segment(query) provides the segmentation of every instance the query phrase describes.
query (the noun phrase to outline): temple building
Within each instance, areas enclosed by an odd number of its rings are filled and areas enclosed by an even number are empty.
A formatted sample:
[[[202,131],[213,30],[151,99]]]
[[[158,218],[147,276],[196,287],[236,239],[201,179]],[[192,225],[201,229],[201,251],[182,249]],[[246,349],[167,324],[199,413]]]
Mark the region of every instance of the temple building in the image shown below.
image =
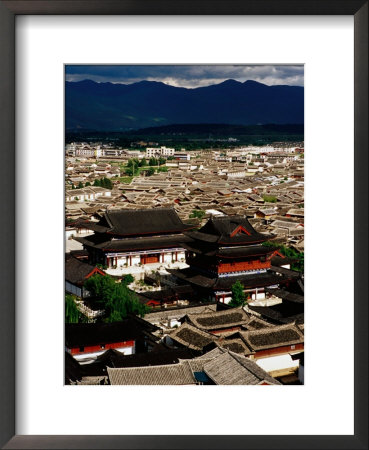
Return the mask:
[[[173,208],[158,208],[156,209],[121,210],[106,211],[98,223],[89,223],[89,228],[94,231],[93,235],[77,238],[89,253],[89,263],[94,264],[101,264],[110,268],[122,268],[157,263],[165,264],[185,260],[185,252],[184,243],[192,240],[183,234],[184,231],[192,230],[193,226],[184,224]]]
[[[231,300],[231,287],[237,281],[241,282],[247,297],[251,299],[260,299],[265,298],[265,288],[286,285],[290,282],[300,277],[300,273],[272,266],[272,258],[278,252],[273,248],[261,244],[275,236],[262,234],[255,230],[245,216],[220,216],[211,218],[200,230],[185,233],[193,240],[184,244],[186,251],[186,262],[191,267],[181,270],[171,270],[172,274],[178,279],[197,288],[199,294],[206,298],[226,303]]]

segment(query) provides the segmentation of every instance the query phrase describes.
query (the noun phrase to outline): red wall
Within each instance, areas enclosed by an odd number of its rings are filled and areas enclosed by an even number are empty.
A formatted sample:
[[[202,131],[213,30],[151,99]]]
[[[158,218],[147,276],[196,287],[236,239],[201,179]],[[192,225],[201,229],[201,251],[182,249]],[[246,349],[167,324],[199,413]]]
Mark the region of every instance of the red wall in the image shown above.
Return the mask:
[[[230,263],[220,263],[218,267],[218,273],[223,273],[243,271],[269,268],[271,263],[268,260],[264,262],[261,262],[257,260],[255,261],[246,261]]]
[[[270,356],[274,356],[280,354],[284,354],[292,352],[290,351],[302,350],[304,349],[304,345],[302,342],[301,344],[297,344],[293,345],[274,348],[261,351],[257,351],[254,356],[256,359],[258,358]]]
[[[98,352],[104,350],[120,348],[133,347],[135,342],[136,341],[122,341],[124,342],[111,343],[105,344],[104,348],[101,347],[101,345],[90,346],[84,347],[84,351],[80,351],[79,347],[71,349],[71,354],[74,355],[88,353],[93,353]]]
[[[236,326],[234,327],[223,329],[214,330],[210,331],[210,333],[215,335],[220,334],[226,332],[232,331],[236,331],[241,330],[241,326]]]
[[[159,262],[159,254],[155,255],[150,255],[152,256],[147,255],[141,256],[141,263],[144,264],[155,263]]]

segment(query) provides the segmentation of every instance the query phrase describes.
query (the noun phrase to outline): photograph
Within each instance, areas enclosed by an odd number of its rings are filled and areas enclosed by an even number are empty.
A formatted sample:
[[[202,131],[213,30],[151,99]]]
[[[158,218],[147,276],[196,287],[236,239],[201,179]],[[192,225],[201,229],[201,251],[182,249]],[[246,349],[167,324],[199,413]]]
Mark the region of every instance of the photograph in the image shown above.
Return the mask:
[[[64,384],[72,385],[304,385],[304,64],[245,64],[154,64],[65,64],[64,69],[65,252],[64,257],[65,291],[64,321],[65,329]]]
[[[62,0],[0,0],[0,140],[3,156],[0,179],[5,189],[5,208],[2,217],[1,325],[0,448],[139,449],[215,450],[220,449],[368,449],[367,342],[368,294],[368,0],[308,1],[233,0],[229,2]],[[341,226],[332,226],[332,213],[344,210],[344,240]],[[143,409],[147,404],[157,408],[156,420],[147,420]],[[345,289],[337,280],[345,261]],[[104,411],[103,425],[96,426],[96,411]],[[177,404],[175,417],[162,406]],[[316,258],[323,253],[329,259],[324,264]],[[218,421],[211,413],[226,410]],[[291,405],[296,405],[300,413],[291,415]],[[341,376],[330,376],[337,367]],[[47,360],[40,371],[40,357]]]

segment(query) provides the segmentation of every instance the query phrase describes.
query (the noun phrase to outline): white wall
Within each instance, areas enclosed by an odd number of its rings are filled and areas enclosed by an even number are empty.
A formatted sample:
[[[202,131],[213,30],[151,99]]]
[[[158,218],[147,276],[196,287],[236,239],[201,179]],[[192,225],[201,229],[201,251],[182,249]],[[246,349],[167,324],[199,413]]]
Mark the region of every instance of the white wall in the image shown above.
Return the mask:
[[[126,264],[128,264],[128,258],[125,256],[121,256],[123,257],[118,257],[117,259],[117,263],[118,267],[123,266]]]
[[[164,256],[164,262],[167,263],[171,263],[172,261],[172,253],[165,253]]]
[[[252,300],[256,300],[257,298],[257,300],[261,299],[259,300],[265,299],[265,292],[259,293],[259,291],[256,295],[254,292],[251,296]]]

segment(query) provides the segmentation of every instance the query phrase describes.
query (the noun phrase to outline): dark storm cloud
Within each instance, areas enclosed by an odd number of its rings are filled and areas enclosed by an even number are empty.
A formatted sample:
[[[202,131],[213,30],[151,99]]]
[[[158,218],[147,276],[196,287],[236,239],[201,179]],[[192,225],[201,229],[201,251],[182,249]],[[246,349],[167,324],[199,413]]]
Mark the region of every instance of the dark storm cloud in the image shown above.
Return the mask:
[[[282,84],[303,86],[304,82],[304,69],[303,65],[66,65],[66,81],[78,81],[86,79],[90,79],[99,82],[108,82],[128,84],[144,80],[155,81],[160,81],[171,85],[192,88],[219,83],[227,79],[234,79],[242,82],[248,80],[254,80],[269,85],[278,85]]]

